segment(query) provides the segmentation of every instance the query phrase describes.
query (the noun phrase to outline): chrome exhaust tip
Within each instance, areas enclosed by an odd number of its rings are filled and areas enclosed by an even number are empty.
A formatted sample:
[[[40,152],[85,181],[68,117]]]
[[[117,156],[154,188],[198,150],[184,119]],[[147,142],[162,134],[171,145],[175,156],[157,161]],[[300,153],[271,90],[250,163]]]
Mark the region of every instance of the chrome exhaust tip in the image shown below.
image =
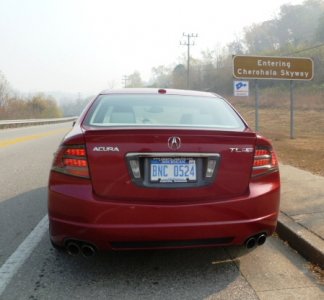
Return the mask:
[[[259,245],[263,245],[266,241],[267,237],[266,234],[262,234],[258,236],[257,240],[257,244]]]
[[[248,249],[250,249],[254,247],[255,247],[256,243],[256,241],[255,237],[250,237],[245,243],[245,247]]]
[[[80,248],[78,244],[74,242],[70,241],[72,242],[68,242],[66,248],[68,254],[71,255],[78,255],[80,252]]]
[[[94,255],[95,255],[96,251],[94,247],[90,245],[86,244],[85,244],[81,246],[81,252],[84,257],[90,257]]]

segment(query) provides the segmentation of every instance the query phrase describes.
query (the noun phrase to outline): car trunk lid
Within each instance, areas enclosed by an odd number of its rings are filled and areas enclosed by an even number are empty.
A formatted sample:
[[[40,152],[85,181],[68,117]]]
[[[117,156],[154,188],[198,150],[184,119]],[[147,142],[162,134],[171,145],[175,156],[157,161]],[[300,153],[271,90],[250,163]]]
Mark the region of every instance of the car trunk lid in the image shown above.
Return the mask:
[[[85,134],[86,147],[92,184],[94,193],[100,198],[111,201],[169,202],[212,201],[235,197],[247,193],[252,170],[256,134],[249,131],[237,132],[199,129],[194,130],[174,129],[117,129],[86,129]],[[196,165],[197,176],[196,180],[185,182],[162,182],[152,181],[150,165],[154,159],[171,158],[175,157],[193,160]],[[215,171],[211,179],[205,178],[207,162],[210,157],[214,157],[216,161]],[[135,178],[130,161],[134,157],[140,160],[140,178]],[[176,141],[179,139],[181,144],[179,149],[171,144],[172,140]]]

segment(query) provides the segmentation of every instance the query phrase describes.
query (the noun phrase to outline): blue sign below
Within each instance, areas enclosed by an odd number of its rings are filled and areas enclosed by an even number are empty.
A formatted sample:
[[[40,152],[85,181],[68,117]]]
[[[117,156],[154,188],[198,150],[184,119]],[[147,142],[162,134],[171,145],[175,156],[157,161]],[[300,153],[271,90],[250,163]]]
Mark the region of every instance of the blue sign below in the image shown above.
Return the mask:
[[[247,81],[234,81],[234,96],[249,96],[249,82]]]

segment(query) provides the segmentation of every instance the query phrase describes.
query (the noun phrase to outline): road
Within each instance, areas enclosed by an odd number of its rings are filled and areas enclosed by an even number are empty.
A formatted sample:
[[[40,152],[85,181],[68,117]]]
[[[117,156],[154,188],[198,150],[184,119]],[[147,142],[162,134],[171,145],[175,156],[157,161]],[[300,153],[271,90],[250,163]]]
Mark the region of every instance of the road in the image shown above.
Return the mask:
[[[310,264],[277,237],[272,237],[267,240],[266,244],[251,251],[247,251],[241,247],[158,251],[140,251],[103,253],[91,258],[74,257],[58,252],[51,247],[46,228],[47,183],[49,170],[54,152],[63,136],[71,127],[71,123],[55,124],[4,130],[0,130],[0,229],[0,281],[0,299],[136,299],[324,299],[324,287],[310,268]]]

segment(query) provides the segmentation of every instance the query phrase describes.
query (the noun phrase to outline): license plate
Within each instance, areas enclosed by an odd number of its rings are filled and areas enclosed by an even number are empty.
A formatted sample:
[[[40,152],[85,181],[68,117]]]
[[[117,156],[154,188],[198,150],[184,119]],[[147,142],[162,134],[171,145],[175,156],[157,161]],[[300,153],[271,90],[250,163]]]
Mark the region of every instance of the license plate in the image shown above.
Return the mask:
[[[150,165],[150,178],[151,182],[189,182],[196,181],[196,161],[191,158],[152,158]]]

